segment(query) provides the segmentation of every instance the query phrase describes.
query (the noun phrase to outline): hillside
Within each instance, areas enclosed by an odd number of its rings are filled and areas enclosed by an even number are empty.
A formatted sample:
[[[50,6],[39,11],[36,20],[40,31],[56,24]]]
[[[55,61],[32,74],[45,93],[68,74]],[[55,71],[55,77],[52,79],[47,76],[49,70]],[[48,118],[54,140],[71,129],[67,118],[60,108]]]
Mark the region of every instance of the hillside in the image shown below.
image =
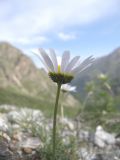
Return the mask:
[[[88,81],[93,80],[95,80],[100,73],[106,74],[107,75],[112,86],[114,91],[115,91],[116,94],[120,93],[120,48],[118,48],[106,56],[104,56],[95,60],[92,66],[85,71],[81,73],[78,77],[78,78],[73,81],[73,85],[77,85],[78,91],[78,92],[82,94],[86,91],[84,91],[85,85]]]
[[[39,95],[42,92],[46,93],[48,92],[48,88],[51,88],[52,86],[50,82],[50,80],[44,72],[43,70],[39,70],[33,65],[32,61],[19,50],[16,48],[7,43],[1,43],[0,46],[0,86],[5,87],[12,87],[18,90],[27,94],[35,95]]]

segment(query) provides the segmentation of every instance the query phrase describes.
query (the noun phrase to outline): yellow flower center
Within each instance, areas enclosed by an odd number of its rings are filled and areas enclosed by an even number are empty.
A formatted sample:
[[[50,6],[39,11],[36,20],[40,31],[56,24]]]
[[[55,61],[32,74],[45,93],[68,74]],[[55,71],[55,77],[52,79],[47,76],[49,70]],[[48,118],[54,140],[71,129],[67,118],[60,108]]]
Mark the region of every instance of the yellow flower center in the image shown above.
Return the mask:
[[[58,73],[62,72],[61,71],[61,67],[62,66],[58,65]]]

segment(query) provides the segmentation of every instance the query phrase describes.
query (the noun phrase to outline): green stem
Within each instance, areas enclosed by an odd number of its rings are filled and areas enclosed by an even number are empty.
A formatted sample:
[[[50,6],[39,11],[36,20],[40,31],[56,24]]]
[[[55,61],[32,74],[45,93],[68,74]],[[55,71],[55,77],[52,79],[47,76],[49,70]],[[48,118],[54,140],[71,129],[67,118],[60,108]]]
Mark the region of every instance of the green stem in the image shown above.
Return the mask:
[[[61,106],[61,119],[65,118],[64,117],[64,105],[63,101],[65,100],[66,97],[67,99],[68,91],[64,92],[62,92],[62,100],[60,108]]]
[[[55,156],[56,144],[56,121],[57,115],[58,105],[59,97],[60,93],[61,85],[59,82],[58,85],[57,92],[55,105],[54,112],[53,126],[53,160],[55,160]]]

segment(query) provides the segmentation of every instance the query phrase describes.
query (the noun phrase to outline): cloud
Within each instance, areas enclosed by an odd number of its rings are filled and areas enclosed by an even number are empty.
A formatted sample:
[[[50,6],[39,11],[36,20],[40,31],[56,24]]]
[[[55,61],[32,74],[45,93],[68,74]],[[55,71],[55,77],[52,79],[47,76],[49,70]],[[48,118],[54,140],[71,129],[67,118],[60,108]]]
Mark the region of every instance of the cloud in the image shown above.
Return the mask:
[[[58,37],[62,40],[66,41],[73,40],[77,38],[75,34],[70,34],[72,33],[68,34],[65,33],[61,32],[60,32],[59,34],[58,32]]]
[[[33,43],[38,43],[42,44],[44,43],[49,39],[48,36],[50,33],[53,34],[56,32],[59,33],[59,38],[64,39],[62,40],[67,40],[75,38],[74,35],[69,35],[64,33],[65,28],[66,29],[67,29],[71,27],[78,27],[82,25],[86,25],[97,21],[110,15],[119,13],[120,5],[120,1],[118,0],[87,0],[83,1],[77,0],[57,0],[59,1],[51,0],[52,1],[47,0],[41,1],[43,0],[32,0],[28,2],[29,1],[20,0],[22,1],[14,0],[10,1],[6,0],[7,1],[0,1],[0,41],[5,40],[22,45],[27,45]],[[63,32],[60,33],[61,29]]]

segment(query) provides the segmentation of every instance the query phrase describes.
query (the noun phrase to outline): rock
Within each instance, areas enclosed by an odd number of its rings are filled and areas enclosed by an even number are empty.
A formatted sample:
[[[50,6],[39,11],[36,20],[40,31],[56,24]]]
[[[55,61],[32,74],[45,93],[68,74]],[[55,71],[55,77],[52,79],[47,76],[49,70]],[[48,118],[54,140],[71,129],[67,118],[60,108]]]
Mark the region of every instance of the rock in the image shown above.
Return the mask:
[[[83,141],[84,140],[88,141],[89,137],[89,132],[88,131],[80,130],[79,135],[79,139]]]
[[[0,131],[7,132],[9,128],[6,121],[1,118],[0,119]]]
[[[117,151],[112,150],[109,152],[105,152],[105,150],[102,154],[102,152],[100,153],[96,153],[96,154],[93,159],[90,160],[120,160],[120,153],[118,150],[119,154],[117,153],[115,152]]]
[[[19,124],[12,124],[11,129],[13,130],[11,131],[16,131],[21,130],[21,128]]]
[[[60,123],[64,124],[63,125],[68,127],[68,129],[73,130],[75,129],[74,126],[73,122],[67,118],[61,118],[60,121]]]
[[[97,154],[90,160],[104,160],[102,154]]]
[[[13,143],[15,142],[9,144],[9,150],[13,152],[17,152],[18,148],[16,144]]]
[[[119,148],[120,146],[120,133],[115,136],[116,142],[116,144]]]
[[[29,123],[34,122],[41,120],[42,119],[44,119],[44,117],[41,111],[37,110],[30,109],[24,108],[21,109],[17,111],[13,111],[9,112],[7,116],[9,121],[12,123],[16,123],[20,125],[29,124],[27,123],[31,124]]]
[[[0,105],[0,110],[6,112],[12,111],[16,110],[16,106],[4,104],[2,105]]]
[[[119,148],[120,146],[120,138],[116,138],[116,144]]]
[[[21,132],[17,132],[13,133],[12,139],[16,141],[22,141],[22,139],[23,133]]]
[[[42,143],[38,137],[29,137],[25,139],[26,140],[21,141],[20,146],[22,149],[27,148],[36,149],[42,145]]]
[[[0,134],[1,138],[2,138],[6,139],[9,143],[11,139],[6,133],[2,133]]]
[[[89,151],[85,148],[80,148],[78,151],[78,155],[80,159],[78,160],[93,160],[94,155],[95,155],[94,151]]]
[[[107,146],[108,145],[115,145],[116,139],[115,141],[115,136],[103,130],[104,129],[100,126],[99,125],[96,129],[95,136],[95,140],[94,140],[96,145],[99,147],[103,148]]]
[[[18,123],[18,122],[20,119],[20,113],[17,111],[12,111],[8,113],[7,117],[9,122],[14,123]]]
[[[32,149],[30,148],[23,148],[23,152],[27,154],[31,154],[32,153]]]
[[[12,160],[12,155],[13,155],[11,151],[9,151],[8,146],[8,142],[5,140],[7,139],[1,138],[0,143],[0,160],[9,160],[7,159]]]

